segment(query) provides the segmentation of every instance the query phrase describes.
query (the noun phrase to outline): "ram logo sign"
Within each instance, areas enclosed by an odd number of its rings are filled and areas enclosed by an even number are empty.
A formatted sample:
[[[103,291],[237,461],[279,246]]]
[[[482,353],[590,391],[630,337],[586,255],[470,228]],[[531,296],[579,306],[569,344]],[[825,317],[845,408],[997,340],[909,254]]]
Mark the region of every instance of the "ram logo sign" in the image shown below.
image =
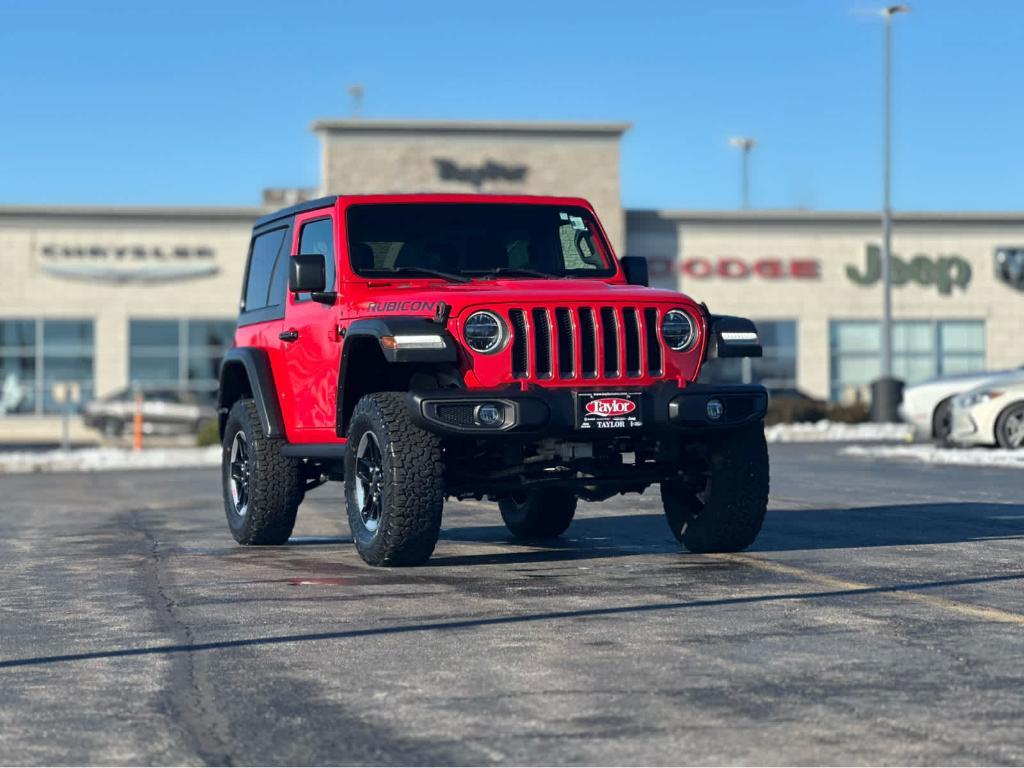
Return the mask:
[[[1024,291],[1024,247],[997,247],[994,254],[995,268],[997,278],[1016,290]]]

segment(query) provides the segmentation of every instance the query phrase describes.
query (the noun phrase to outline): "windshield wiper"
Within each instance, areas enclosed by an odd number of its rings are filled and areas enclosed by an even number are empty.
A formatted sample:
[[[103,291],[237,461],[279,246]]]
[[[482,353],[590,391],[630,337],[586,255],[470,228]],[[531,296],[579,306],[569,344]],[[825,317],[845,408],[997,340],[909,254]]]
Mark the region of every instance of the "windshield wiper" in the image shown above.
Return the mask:
[[[469,282],[469,278],[461,275],[425,267],[413,266],[405,266],[381,271],[386,274],[407,275],[425,275],[437,277],[453,282],[463,283]]]
[[[512,267],[499,267],[494,269],[482,270],[464,270],[464,274],[470,274],[482,276],[515,275],[539,277],[545,279],[553,279],[557,277],[556,275],[528,268]]]

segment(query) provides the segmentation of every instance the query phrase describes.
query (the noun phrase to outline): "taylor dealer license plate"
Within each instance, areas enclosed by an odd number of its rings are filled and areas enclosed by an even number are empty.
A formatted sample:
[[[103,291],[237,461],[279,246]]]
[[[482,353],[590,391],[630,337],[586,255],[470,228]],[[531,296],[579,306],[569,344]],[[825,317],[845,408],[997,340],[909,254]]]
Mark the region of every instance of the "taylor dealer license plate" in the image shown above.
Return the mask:
[[[577,393],[577,429],[617,429],[639,427],[643,426],[641,410],[641,394],[637,392],[623,393],[617,392]]]

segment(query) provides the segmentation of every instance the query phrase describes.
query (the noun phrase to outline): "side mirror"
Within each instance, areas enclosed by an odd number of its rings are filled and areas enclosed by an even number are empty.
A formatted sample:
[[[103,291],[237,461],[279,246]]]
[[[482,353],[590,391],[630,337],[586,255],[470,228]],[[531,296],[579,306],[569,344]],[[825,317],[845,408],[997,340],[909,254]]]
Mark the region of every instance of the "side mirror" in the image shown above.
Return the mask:
[[[620,259],[624,274],[628,283],[632,285],[645,286],[649,286],[648,264],[645,258],[637,256],[625,256]]]
[[[337,293],[325,291],[326,285],[326,257],[321,254],[300,254],[291,258],[289,269],[289,290],[294,293],[309,293],[313,301],[332,306],[337,300]]]
[[[290,259],[289,288],[292,293],[307,293],[324,292],[326,285],[326,272],[325,257],[320,254],[299,254]]]

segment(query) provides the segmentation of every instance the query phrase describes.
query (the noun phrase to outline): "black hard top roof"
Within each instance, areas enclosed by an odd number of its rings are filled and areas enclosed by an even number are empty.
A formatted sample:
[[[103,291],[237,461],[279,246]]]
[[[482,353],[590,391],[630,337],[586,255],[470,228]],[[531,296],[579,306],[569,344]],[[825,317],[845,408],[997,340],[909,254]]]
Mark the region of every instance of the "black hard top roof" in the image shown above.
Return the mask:
[[[254,224],[254,228],[258,228],[266,224],[301,213],[308,211],[326,207],[334,204],[338,200],[339,195],[333,195],[305,201],[289,207],[281,209],[271,213],[266,214],[258,218]]]

